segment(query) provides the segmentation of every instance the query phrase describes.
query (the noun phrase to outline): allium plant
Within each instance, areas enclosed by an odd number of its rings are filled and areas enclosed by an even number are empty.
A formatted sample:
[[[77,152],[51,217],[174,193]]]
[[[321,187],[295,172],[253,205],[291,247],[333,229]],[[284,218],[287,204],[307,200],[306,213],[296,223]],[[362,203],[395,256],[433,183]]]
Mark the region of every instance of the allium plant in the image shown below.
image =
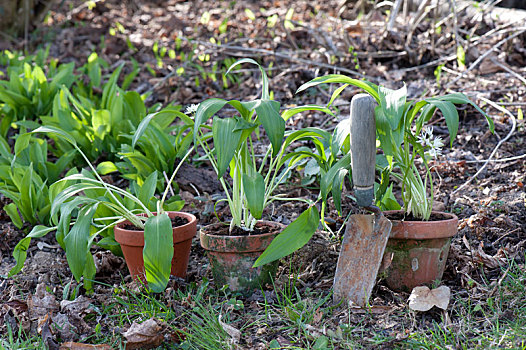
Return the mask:
[[[412,214],[415,219],[429,220],[433,204],[433,186],[429,161],[440,155],[443,143],[440,138],[433,137],[432,128],[424,126],[430,121],[436,110],[440,110],[445,119],[450,136],[450,143],[451,147],[457,134],[459,125],[459,117],[455,104],[470,104],[486,117],[490,130],[494,131],[493,121],[475,104],[462,93],[454,93],[442,96],[427,98],[417,101],[408,99],[406,85],[396,91],[364,81],[357,80],[341,75],[328,75],[313,80],[301,86],[297,91],[302,91],[308,88],[324,83],[337,83],[344,84],[334,92],[330,100],[329,105],[333,102],[340,93],[349,85],[359,87],[376,99],[379,105],[375,110],[377,134],[383,154],[385,167],[382,171],[382,185],[378,186],[384,191],[377,191],[376,195],[377,205],[382,206],[378,201],[390,196],[385,196],[385,192],[392,189],[384,184],[384,174],[389,174],[400,182],[402,189],[402,198],[406,215]],[[420,169],[425,170],[425,176],[420,175]]]

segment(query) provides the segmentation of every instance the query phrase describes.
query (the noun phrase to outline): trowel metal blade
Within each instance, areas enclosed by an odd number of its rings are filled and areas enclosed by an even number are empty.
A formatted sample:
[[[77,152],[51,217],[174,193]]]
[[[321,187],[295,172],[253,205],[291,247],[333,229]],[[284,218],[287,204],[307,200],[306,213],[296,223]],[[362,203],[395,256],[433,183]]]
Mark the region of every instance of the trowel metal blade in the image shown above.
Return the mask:
[[[362,307],[366,306],[370,296],[376,280],[392,225],[392,223],[382,215],[379,215],[375,224],[375,215],[358,215],[352,215],[347,225],[340,252],[336,270],[333,288],[333,300],[337,303],[341,301],[347,303],[351,301],[355,304]]]

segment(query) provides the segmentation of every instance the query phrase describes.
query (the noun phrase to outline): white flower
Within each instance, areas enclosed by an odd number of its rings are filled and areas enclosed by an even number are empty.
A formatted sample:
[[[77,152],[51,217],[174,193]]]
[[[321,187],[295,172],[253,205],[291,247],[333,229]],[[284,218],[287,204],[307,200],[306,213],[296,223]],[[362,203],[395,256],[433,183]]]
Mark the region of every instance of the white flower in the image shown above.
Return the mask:
[[[432,132],[433,132],[431,127],[425,127],[420,135],[417,136],[417,141],[422,144],[423,147],[428,146],[432,146]]]
[[[193,105],[188,106],[185,111],[185,114],[189,115],[192,114],[196,112],[199,106],[199,104],[191,104]]]
[[[433,138],[433,131],[431,127],[427,127],[423,129],[422,134],[417,136],[417,141],[422,144],[423,147],[429,149],[425,153],[431,157],[438,158],[436,157],[442,154],[442,148],[444,144],[441,138],[437,137]]]

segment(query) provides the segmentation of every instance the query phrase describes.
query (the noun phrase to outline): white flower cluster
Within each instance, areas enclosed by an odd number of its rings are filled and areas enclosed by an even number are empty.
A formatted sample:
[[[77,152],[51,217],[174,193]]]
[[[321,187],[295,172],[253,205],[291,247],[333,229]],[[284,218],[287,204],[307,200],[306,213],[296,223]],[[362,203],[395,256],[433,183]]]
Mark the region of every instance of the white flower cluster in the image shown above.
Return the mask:
[[[188,115],[192,114],[196,112],[199,106],[199,104],[193,104],[189,106],[188,106],[185,111],[185,114]]]
[[[424,148],[428,148],[426,155],[436,158],[442,154],[442,147],[445,145],[440,137],[433,137],[433,131],[431,127],[427,127],[423,129],[422,134],[417,136],[418,143],[421,143]]]

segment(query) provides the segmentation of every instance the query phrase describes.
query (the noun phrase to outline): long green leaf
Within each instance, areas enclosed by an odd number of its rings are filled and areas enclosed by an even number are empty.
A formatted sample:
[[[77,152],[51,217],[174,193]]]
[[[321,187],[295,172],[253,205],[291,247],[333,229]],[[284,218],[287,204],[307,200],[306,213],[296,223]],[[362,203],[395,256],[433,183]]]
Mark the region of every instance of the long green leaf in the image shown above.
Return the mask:
[[[446,122],[450,136],[450,146],[452,146],[455,139],[457,135],[459,124],[459,117],[458,112],[454,104],[448,101],[440,101],[435,99],[431,99],[427,101],[432,105],[440,109],[446,121]]]
[[[344,75],[332,74],[316,78],[300,86],[296,92],[298,93],[312,87],[316,86],[320,84],[331,83],[336,83],[347,84],[355,86],[360,88],[364,90],[368,93],[379,102],[380,102],[378,91],[378,86],[372,83],[365,81],[357,80]]]
[[[173,232],[169,216],[165,213],[159,215],[150,217],[146,221],[144,230],[145,244],[143,251],[144,264],[147,282],[152,291],[156,293],[162,292],[166,287],[169,280],[171,268],[171,263],[173,256]]]
[[[147,205],[155,194],[155,191],[157,183],[157,172],[155,171],[148,176],[139,190],[137,194],[137,198],[143,203]]]
[[[98,204],[97,202],[93,205],[89,205],[82,208],[79,212],[77,220],[67,235],[65,236],[64,241],[66,249],[66,256],[70,269],[78,283],[83,274],[86,267],[86,255],[89,250],[88,242],[90,237],[90,226]]]
[[[150,123],[153,118],[159,119],[164,118],[169,118],[172,120],[176,118],[177,116],[185,118],[187,121],[187,116],[180,112],[175,110],[165,109],[158,112],[150,114],[143,118],[133,136],[132,141],[132,148],[135,148],[135,146],[138,141],[142,136],[147,129]]]
[[[250,212],[255,219],[261,219],[264,207],[265,197],[265,185],[263,176],[259,172],[253,171],[249,174],[243,174],[242,176],[245,195]]]
[[[4,206],[4,209],[10,218],[12,222],[17,228],[21,229],[23,225],[23,223],[18,212],[17,207],[15,203],[9,203],[8,205]]]
[[[38,132],[47,133],[53,133],[58,135],[65,139],[73,145],[77,145],[76,141],[75,140],[71,135],[64,131],[58,128],[51,126],[42,126],[37,129],[33,130],[32,133],[40,133]]]
[[[389,89],[382,86],[378,87],[378,91],[380,98],[380,106],[382,109],[386,118],[390,125],[392,130],[397,129],[400,123],[401,118],[402,118],[406,101],[407,95],[407,89],[405,84],[401,89],[395,90]]]
[[[231,118],[221,118],[215,117],[213,121],[212,131],[213,135],[214,145],[217,156],[218,178],[222,177],[226,171],[234,155],[234,153],[238,146],[242,134],[242,130],[233,131],[236,125],[236,120]]]
[[[341,170],[349,171],[350,165],[351,160],[350,153],[348,153],[339,160],[324,174],[323,173],[320,182],[320,189],[321,195],[324,200],[327,198],[328,194],[332,189],[333,184],[335,181],[335,177],[339,176]]]
[[[343,184],[343,181],[345,177],[349,171],[347,168],[340,168],[334,177],[332,185],[332,197],[334,201],[335,208],[337,209],[339,215],[343,214],[342,213],[341,200],[341,196]]]
[[[316,105],[302,105],[304,106],[299,106],[293,107],[287,110],[282,113],[282,118],[286,121],[295,114],[306,111],[320,111],[326,113],[330,115],[334,115],[332,111],[326,107],[324,107]]]
[[[258,66],[262,75],[262,95],[261,99],[263,100],[267,100],[270,98],[269,91],[269,84],[267,75],[263,68],[259,63],[254,60],[250,58],[245,58],[237,61],[232,64],[229,68],[226,73],[227,74],[235,67],[238,65],[245,63],[251,63]]]
[[[304,212],[278,235],[254,263],[254,267],[261,266],[291,254],[306,244],[315,232],[318,227],[320,219],[319,213],[316,207],[312,206]]]
[[[489,126],[491,132],[493,133],[494,131],[494,124],[493,119],[489,116],[476,104],[472,101],[465,95],[461,93],[454,93],[443,96],[436,98],[443,101],[448,101],[455,104],[466,104],[466,103],[471,105],[480,113],[485,117]]]
[[[268,100],[262,100],[260,104],[256,109],[257,115],[259,120],[263,125],[266,131],[273,148],[273,156],[275,156],[279,151],[282,145],[285,131],[285,121],[281,117],[279,113],[280,104],[276,101]]]
[[[226,100],[215,98],[211,98],[213,99],[208,99],[200,103],[195,115],[194,132],[194,138],[198,136],[198,132],[200,127],[211,117],[227,104]]]

